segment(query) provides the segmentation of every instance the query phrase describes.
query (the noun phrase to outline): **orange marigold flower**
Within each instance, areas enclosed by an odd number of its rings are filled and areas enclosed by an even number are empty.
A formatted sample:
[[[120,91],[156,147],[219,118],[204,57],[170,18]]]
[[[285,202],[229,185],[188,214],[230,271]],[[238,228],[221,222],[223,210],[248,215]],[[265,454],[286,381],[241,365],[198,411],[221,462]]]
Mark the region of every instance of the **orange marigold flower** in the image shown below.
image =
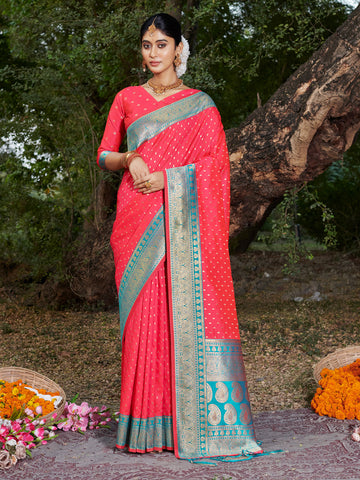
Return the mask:
[[[352,419],[356,418],[360,421],[360,358],[349,365],[332,370],[325,368],[321,371],[321,379],[319,382],[320,388],[317,388],[315,395],[311,402],[311,405],[315,412],[321,415],[325,415],[339,419]]]
[[[0,418],[7,419],[13,419],[25,417],[24,409],[30,409],[36,417],[36,406],[40,405],[42,406],[43,416],[55,410],[54,404],[52,400],[45,400],[37,396],[33,391],[29,390],[30,385],[25,384],[22,380],[18,380],[15,382],[7,382],[0,379]],[[39,394],[54,396],[59,394],[57,392],[53,393],[40,389]]]

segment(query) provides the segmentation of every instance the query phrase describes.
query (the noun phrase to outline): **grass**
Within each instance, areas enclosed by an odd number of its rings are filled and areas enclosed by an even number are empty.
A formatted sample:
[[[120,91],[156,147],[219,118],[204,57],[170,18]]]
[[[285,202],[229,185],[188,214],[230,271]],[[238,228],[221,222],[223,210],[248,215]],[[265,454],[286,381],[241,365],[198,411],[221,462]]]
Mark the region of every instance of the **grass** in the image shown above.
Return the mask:
[[[284,279],[281,258],[274,253],[264,255],[259,252],[251,252],[241,256],[234,272],[235,285],[242,293],[237,295],[237,308],[246,370],[253,411],[277,410],[288,408],[308,407],[317,386],[312,375],[312,368],[321,358],[339,348],[359,343],[360,329],[359,315],[360,311],[360,278],[358,260],[337,254],[321,254],[319,258],[301,263],[297,274]],[[118,408],[120,389],[120,374],[121,356],[118,313],[87,311],[54,311],[21,305],[21,299],[0,296],[0,331],[2,338],[0,345],[0,366],[17,366],[32,369],[51,378],[62,386],[69,399],[79,392],[79,401],[88,401],[93,405],[106,404],[114,409]],[[293,301],[298,289],[312,282],[319,283],[323,300],[319,302],[306,300],[311,293],[304,294],[304,301],[299,303]],[[268,273],[270,277],[264,277],[264,272]]]
[[[359,316],[360,308],[360,301],[335,299],[321,302],[305,302],[298,304],[292,301],[275,302],[265,301],[263,296],[242,301],[238,306],[240,322],[240,330],[247,374],[254,410],[275,410],[285,408],[308,407],[317,386],[312,376],[313,365],[326,355],[338,348],[358,343],[360,328]]]

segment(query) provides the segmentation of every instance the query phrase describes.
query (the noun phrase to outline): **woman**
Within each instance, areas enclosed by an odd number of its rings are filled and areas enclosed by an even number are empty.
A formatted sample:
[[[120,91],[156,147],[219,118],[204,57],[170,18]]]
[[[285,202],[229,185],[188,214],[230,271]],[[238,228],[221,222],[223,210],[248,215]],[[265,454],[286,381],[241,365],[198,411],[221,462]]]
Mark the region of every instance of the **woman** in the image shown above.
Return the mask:
[[[122,381],[117,448],[135,452],[174,450],[177,457],[190,459],[258,454],[262,452],[255,439],[241,351],[228,251],[229,217],[229,161],[221,119],[213,102],[205,93],[186,87],[178,77],[185,70],[188,47],[177,21],[166,13],[149,17],[141,29],[143,68],[148,68],[154,76],[144,85],[126,88],[118,93],[111,108],[98,156],[99,166],[110,170],[125,169],[117,200],[117,214],[111,239],[115,262],[122,338]],[[119,153],[119,147],[126,132],[129,152]]]

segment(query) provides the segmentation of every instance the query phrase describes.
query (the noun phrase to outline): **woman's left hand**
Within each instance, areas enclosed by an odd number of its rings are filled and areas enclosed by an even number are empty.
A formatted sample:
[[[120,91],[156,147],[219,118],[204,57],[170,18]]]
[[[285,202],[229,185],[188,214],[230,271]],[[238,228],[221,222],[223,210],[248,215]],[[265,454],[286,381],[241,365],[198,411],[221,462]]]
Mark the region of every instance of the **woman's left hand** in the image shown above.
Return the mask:
[[[139,179],[134,182],[134,188],[140,192],[146,194],[153,193],[160,190],[164,189],[164,176],[163,172],[159,171],[158,172],[154,172]]]

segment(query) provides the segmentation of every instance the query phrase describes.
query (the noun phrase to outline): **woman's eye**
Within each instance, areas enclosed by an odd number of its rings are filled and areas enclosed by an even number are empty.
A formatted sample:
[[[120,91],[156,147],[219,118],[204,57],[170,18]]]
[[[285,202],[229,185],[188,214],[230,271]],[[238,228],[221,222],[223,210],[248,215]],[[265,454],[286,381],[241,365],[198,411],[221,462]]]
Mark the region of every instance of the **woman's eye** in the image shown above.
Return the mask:
[[[143,46],[144,49],[149,49],[149,45],[145,44]]]

